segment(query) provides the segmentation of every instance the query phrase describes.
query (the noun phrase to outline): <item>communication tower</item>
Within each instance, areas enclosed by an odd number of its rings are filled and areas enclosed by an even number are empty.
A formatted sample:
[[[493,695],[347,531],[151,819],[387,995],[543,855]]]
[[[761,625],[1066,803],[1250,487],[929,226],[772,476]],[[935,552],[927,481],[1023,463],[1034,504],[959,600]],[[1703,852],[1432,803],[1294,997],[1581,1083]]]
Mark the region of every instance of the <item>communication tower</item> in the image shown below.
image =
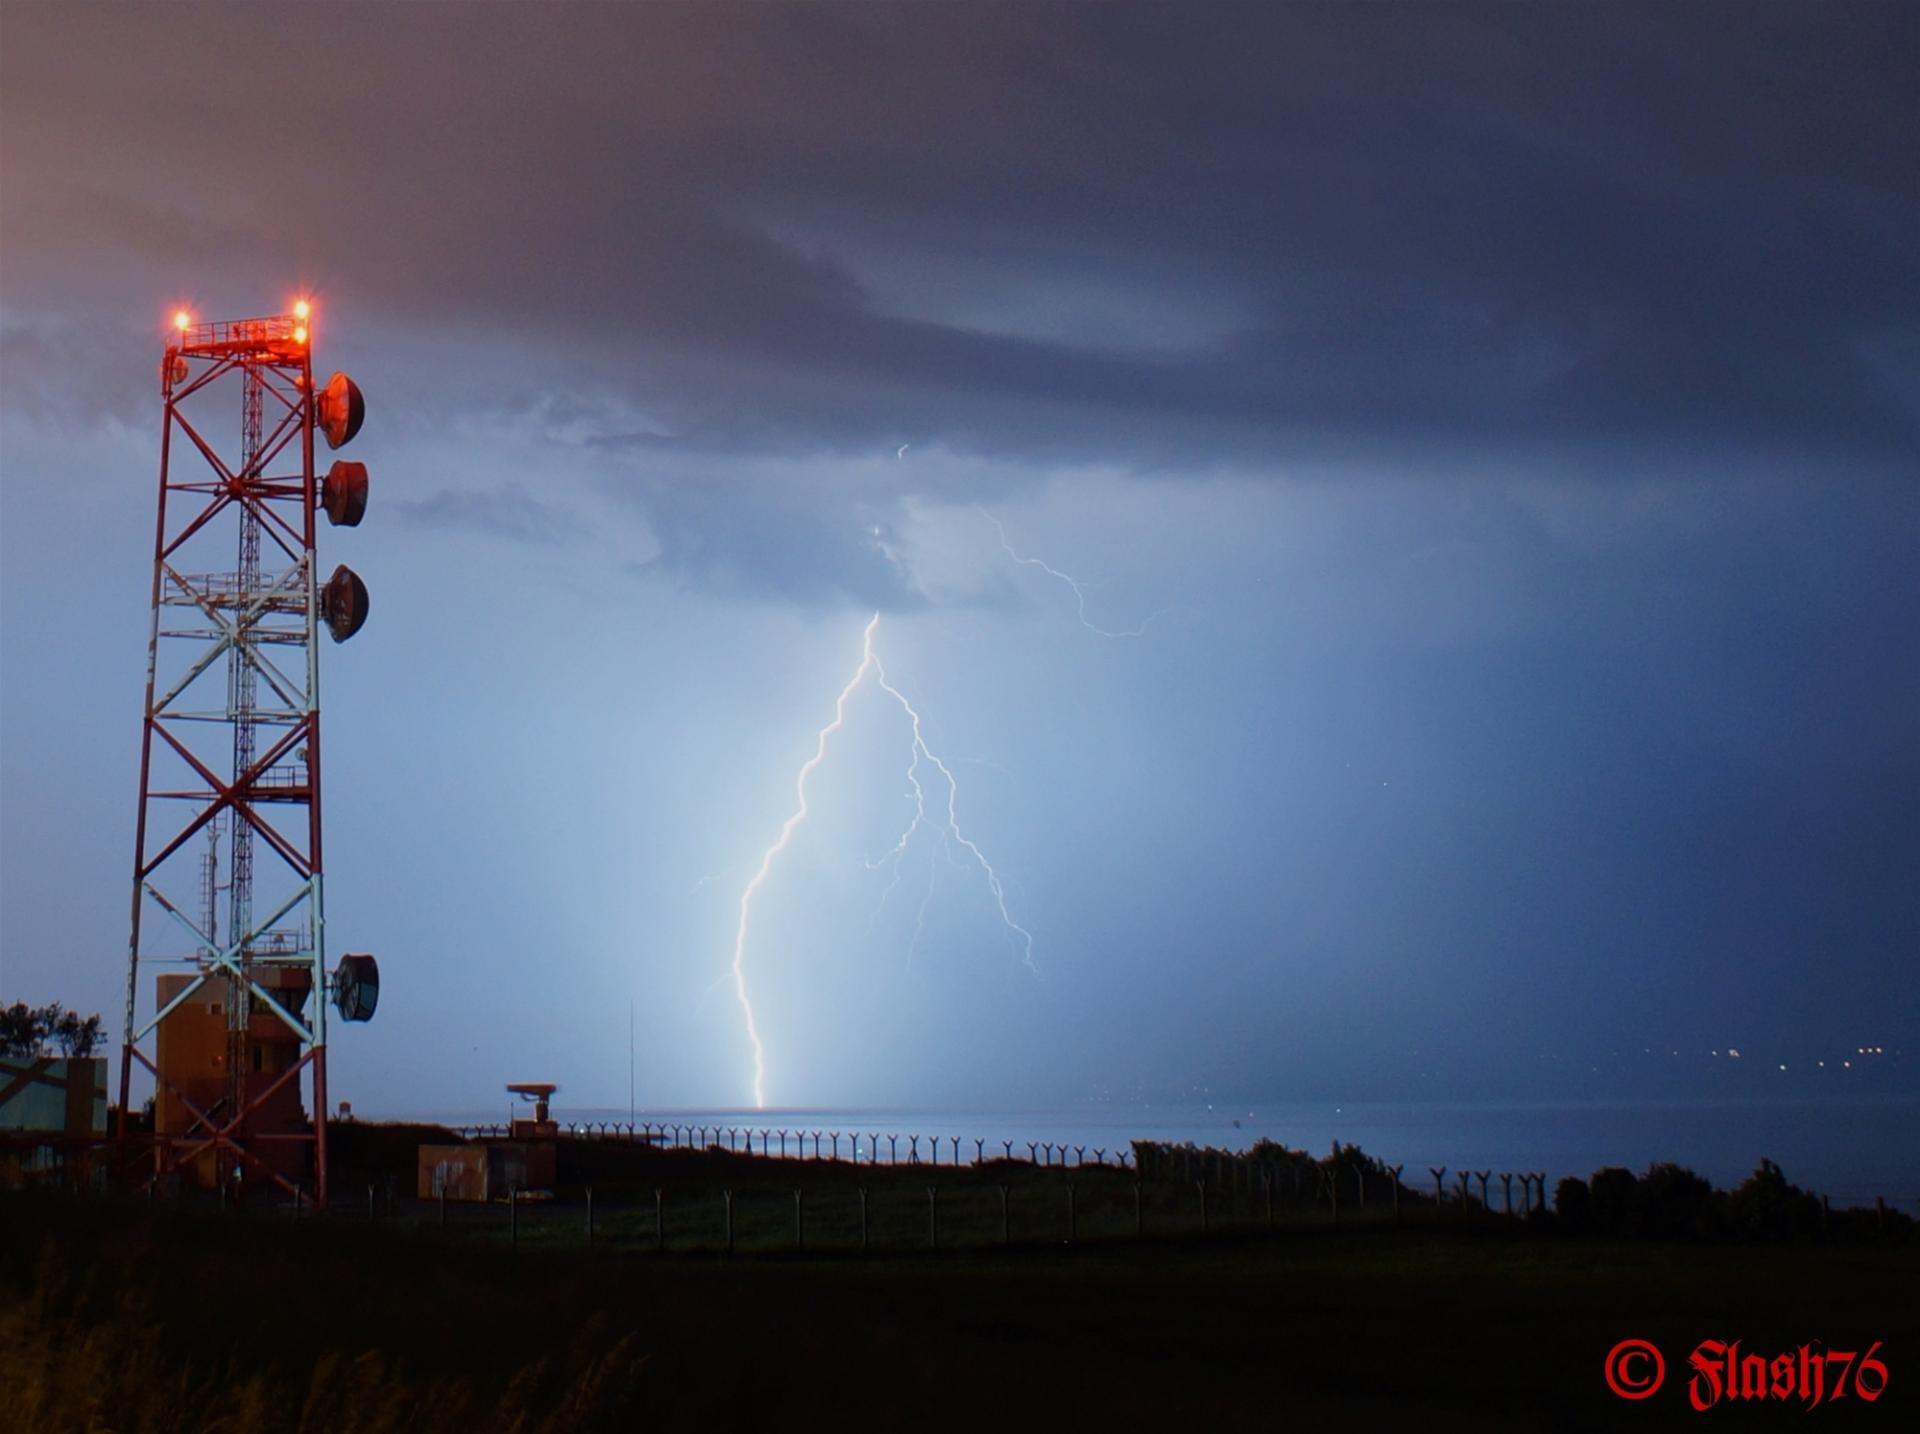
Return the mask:
[[[343,460],[316,474],[316,435],[335,450],[354,438],[365,414],[361,392],[343,373],[314,386],[311,306],[303,299],[287,315],[208,324],[177,312],[160,368],[163,415],[120,1092],[122,1154],[128,1154],[132,1076],[136,1064],[155,1079],[152,1178],[176,1176],[236,1194],[266,1181],[325,1206],[327,1004],[348,1020],[367,1020],[378,997],[378,970],[371,956],[348,954],[330,976],[325,967],[318,637],[323,626],[337,643],[358,632],[369,610],[365,584],[344,564],[323,581],[316,562],[317,515],[351,528],[366,511],[367,468]],[[156,975],[150,1011],[142,1005],[143,968]],[[302,1072],[311,1080],[311,1119],[301,1109]]]

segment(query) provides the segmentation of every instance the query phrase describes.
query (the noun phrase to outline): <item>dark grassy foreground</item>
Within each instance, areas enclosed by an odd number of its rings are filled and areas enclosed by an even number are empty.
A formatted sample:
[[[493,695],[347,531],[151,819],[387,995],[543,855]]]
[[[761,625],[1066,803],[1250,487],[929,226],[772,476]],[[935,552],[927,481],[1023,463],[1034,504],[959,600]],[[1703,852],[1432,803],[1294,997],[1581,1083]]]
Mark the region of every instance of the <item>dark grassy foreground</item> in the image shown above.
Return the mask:
[[[581,1246],[581,1209],[554,1207],[517,1255],[487,1226],[439,1230],[436,1211],[305,1220],[12,1195],[0,1201],[0,1428],[28,1430],[199,1431],[516,1431],[520,1434],[660,1428],[1248,1428],[1380,1428],[1591,1429],[1853,1423],[1910,1428],[1920,1379],[1920,1250],[1911,1240],[1769,1245],[1604,1243],[1501,1222],[1287,1223],[1278,1230],[923,1253],[720,1255]],[[1860,1349],[1880,1339],[1891,1382],[1878,1404],[1732,1406],[1697,1415],[1685,1403],[1686,1352],[1712,1336],[1772,1354],[1811,1340]],[[1668,1386],[1646,1404],[1625,1405],[1601,1381],[1605,1352],[1628,1335],[1654,1340],[1668,1355]],[[775,1209],[792,1173],[780,1169],[752,1197]]]

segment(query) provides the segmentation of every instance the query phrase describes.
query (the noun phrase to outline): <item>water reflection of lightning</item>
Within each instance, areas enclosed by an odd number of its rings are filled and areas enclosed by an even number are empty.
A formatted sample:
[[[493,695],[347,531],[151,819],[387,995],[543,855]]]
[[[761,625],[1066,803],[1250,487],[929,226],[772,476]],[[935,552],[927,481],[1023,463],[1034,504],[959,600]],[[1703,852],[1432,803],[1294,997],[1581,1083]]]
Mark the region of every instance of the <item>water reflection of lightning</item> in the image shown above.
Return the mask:
[[[996,517],[980,507],[979,512],[994,526],[1003,550],[1015,564],[1038,569],[1067,586],[1076,598],[1078,620],[1083,627],[1100,636],[1115,639],[1131,639],[1143,637],[1153,622],[1167,613],[1169,609],[1156,609],[1134,628],[1116,631],[1105,629],[1094,624],[1087,616],[1086,585],[1072,576],[1051,566],[1042,560],[1020,554],[1010,544],[1004,527]]]
[[[899,859],[927,819],[926,792],[919,775],[923,760],[936,769],[948,785],[942,841],[963,846],[982,871],[1003,922],[1022,942],[1024,963],[1034,972],[1032,933],[1011,918],[1001,878],[978,846],[960,830],[957,819],[957,781],[949,768],[925,743],[920,714],[888,679],[873,643],[880,618],[876,612],[864,629],[861,662],[836,699],[834,718],[818,732],[815,751],[803,765],[796,780],[796,808],[762,858],[758,869],[742,893],[731,972],[754,1056],[753,1092],[756,1108],[765,1108],[765,1049],[758,1030],[744,975],[744,958],[753,902],[794,832],[808,817],[807,780],[824,759],[829,738],[844,726],[847,702],[871,672],[880,688],[898,704],[910,721],[913,736],[907,774],[915,800],[914,817],[883,862],[894,862],[896,883]],[[916,948],[928,903],[922,899],[914,940]]]

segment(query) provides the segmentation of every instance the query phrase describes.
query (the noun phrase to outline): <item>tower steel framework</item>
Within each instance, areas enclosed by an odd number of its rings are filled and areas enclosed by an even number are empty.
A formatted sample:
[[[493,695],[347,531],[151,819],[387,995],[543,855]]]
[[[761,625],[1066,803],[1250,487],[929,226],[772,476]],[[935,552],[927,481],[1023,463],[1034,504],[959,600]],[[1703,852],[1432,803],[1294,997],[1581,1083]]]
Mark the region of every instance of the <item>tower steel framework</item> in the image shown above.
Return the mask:
[[[317,514],[351,526],[365,509],[365,466],[336,462],[323,479],[315,473],[316,435],[337,448],[357,432],[363,410],[358,390],[341,374],[316,391],[306,302],[289,315],[201,324],[180,313],[162,361],[163,416],[120,1087],[122,1156],[130,1156],[128,1111],[136,1065],[156,1081],[152,1178],[192,1168],[237,1191],[266,1180],[325,1206],[328,1002],[353,983],[349,957],[331,983],[325,967],[318,636],[323,625],[339,641],[355,632],[367,613],[364,585],[344,566],[323,583],[316,567]],[[185,1078],[182,1050],[202,1053],[198,1080]],[[222,429],[230,446],[236,397],[240,420],[237,453],[214,437]],[[303,1071],[310,1081],[311,1120],[298,1109]],[[351,1019],[371,1014],[371,1000],[340,1008]],[[141,977],[157,975],[149,1009]],[[224,1016],[224,1051],[211,1031]]]

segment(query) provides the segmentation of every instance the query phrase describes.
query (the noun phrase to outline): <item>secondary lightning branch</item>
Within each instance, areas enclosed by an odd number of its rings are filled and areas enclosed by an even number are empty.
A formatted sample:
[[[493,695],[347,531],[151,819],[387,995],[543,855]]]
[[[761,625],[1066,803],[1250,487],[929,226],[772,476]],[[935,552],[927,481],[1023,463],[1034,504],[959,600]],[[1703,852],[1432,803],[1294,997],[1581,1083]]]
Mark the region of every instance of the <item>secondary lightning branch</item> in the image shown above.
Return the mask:
[[[1151,624],[1167,613],[1169,609],[1158,609],[1151,613],[1136,627],[1123,630],[1109,630],[1096,625],[1087,616],[1086,584],[1067,573],[1053,567],[1041,559],[1021,554],[1012,547],[1002,524],[995,516],[983,508],[976,509],[994,526],[1003,550],[1012,561],[1018,565],[1036,568],[1067,586],[1075,597],[1078,620],[1083,627],[1100,636],[1112,639],[1136,639],[1144,636]]]

